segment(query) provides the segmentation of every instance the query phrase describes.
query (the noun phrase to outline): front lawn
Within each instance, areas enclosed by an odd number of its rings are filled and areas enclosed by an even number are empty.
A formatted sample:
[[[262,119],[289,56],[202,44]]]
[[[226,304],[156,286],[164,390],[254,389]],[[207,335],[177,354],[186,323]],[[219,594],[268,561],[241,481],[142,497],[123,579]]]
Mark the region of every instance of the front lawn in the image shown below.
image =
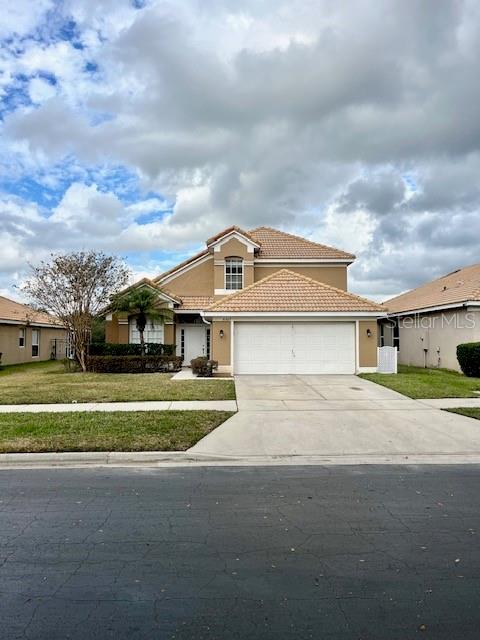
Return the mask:
[[[231,416],[232,412],[202,411],[97,412],[47,413],[30,414],[26,413],[0,414],[0,453],[18,453],[90,451],[183,451],[189,448]]]
[[[391,375],[375,373],[367,374],[360,374],[360,377],[382,385],[414,399],[431,398],[468,397],[480,397],[480,378],[469,378],[457,372],[444,369],[429,369],[399,365],[399,374]]]
[[[181,381],[171,381],[171,374],[158,373],[140,374],[66,373],[63,364],[57,361],[48,361],[31,364],[7,366],[0,371],[0,404],[12,404],[92,402],[186,400],[228,400],[235,399],[235,388],[232,380]]]
[[[480,420],[480,408],[453,408],[451,409],[447,409],[445,410],[450,412],[455,413]]]

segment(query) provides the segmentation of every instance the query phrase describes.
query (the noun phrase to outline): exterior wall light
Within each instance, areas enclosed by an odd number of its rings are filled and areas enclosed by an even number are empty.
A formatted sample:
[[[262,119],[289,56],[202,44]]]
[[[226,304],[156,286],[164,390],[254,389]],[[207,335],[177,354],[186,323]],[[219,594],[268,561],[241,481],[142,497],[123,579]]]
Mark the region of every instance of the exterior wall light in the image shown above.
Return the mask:
[[[367,327],[366,334],[369,339],[372,335],[372,332],[369,327],[368,329]]]
[[[222,329],[220,329],[219,334],[220,338],[223,339],[224,335],[224,330]]]

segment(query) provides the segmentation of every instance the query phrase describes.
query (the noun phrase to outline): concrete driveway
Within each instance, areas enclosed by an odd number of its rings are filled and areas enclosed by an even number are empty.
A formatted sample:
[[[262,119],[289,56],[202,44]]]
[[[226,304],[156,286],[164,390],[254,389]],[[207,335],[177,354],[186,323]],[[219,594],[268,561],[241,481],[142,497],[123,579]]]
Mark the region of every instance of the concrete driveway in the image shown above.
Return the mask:
[[[291,375],[267,376],[259,375],[235,377],[239,412],[189,450],[194,453],[239,456],[312,456],[465,455],[480,455],[480,422],[466,417],[442,411],[355,376],[341,375]]]

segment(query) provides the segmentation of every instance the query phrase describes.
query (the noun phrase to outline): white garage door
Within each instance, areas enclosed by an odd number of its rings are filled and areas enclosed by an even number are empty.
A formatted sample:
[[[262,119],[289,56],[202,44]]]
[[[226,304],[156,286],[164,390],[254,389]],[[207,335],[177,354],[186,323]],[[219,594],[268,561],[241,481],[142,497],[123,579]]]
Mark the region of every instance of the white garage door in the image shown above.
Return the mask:
[[[355,323],[345,322],[330,323],[326,322],[302,322],[291,323],[281,322],[259,323],[236,322],[235,326],[234,347],[234,374],[355,374]]]

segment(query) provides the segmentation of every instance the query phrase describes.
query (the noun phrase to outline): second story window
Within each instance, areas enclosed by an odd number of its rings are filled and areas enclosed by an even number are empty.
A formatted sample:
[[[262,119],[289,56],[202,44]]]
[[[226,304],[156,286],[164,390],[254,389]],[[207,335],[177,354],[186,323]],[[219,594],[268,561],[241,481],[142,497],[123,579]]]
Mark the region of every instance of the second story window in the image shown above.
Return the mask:
[[[234,257],[225,259],[225,290],[239,290],[243,288],[243,261],[241,258]]]

